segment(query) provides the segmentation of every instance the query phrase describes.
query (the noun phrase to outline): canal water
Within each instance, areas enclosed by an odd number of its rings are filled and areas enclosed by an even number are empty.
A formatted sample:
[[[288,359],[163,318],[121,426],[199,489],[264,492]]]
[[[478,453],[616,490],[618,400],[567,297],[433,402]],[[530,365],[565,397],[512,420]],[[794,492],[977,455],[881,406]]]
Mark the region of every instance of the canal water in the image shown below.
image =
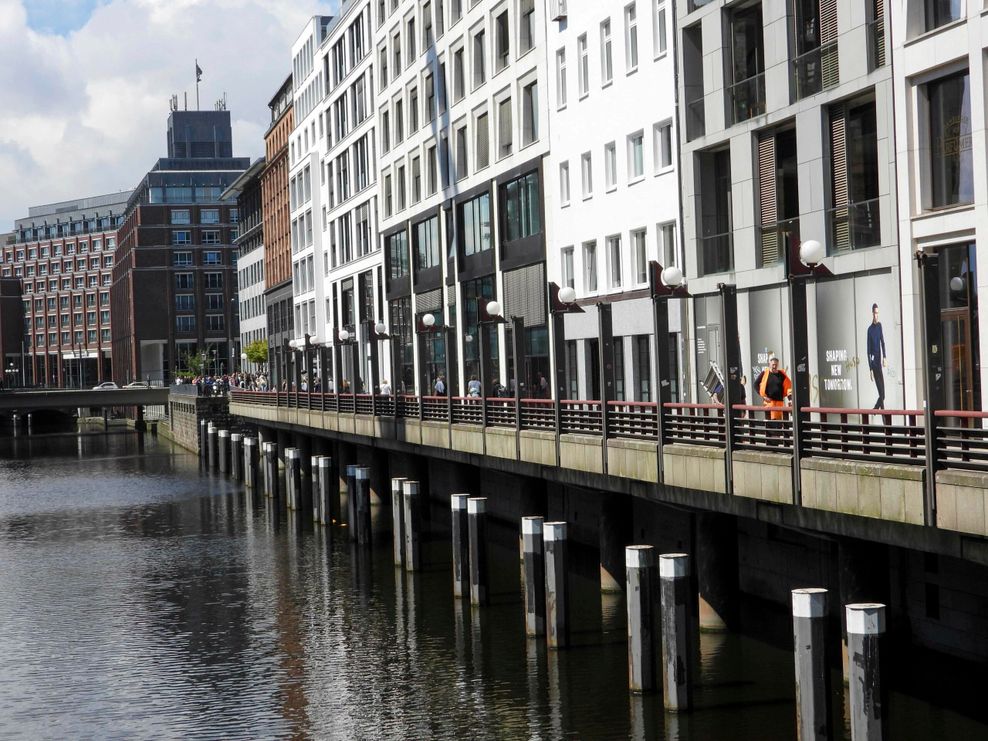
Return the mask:
[[[125,434],[0,437],[0,738],[168,738],[515,739],[526,738],[789,739],[795,737],[790,627],[783,613],[755,605],[746,607],[745,623],[760,626],[755,635],[703,635],[702,670],[694,714],[678,716],[663,713],[660,696],[628,695],[624,603],[620,597],[602,597],[596,584],[596,553],[573,553],[573,648],[549,653],[541,641],[525,640],[516,529],[491,526],[492,605],[480,611],[455,603],[452,594],[447,508],[433,507],[422,574],[408,575],[392,568],[387,507],[375,512],[376,544],[370,551],[357,550],[337,528],[330,533],[293,517],[221,477],[201,472],[196,457],[165,441]],[[893,739],[988,738],[988,727],[908,693],[892,693]]]

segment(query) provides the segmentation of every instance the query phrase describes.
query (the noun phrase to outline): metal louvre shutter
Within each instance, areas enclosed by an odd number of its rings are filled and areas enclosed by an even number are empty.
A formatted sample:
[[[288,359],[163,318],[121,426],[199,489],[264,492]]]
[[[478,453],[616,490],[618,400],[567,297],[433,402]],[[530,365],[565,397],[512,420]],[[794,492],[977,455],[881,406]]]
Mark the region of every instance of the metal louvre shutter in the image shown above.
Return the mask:
[[[416,294],[416,314],[421,314],[429,312],[438,312],[437,320],[437,324],[441,323],[442,319],[442,314],[441,310],[442,304],[442,292],[440,288],[420,294]]]
[[[848,213],[847,153],[846,144],[846,109],[842,106],[836,106],[831,109],[830,129],[831,141],[831,155],[833,178],[833,213],[832,217],[833,231],[833,243],[832,248],[835,253],[847,252],[850,248]]]
[[[838,21],[837,0],[820,0],[819,12],[820,16],[820,28],[822,83],[823,90],[839,84],[838,31]]]
[[[875,0],[875,27],[873,43],[875,44],[875,58],[874,63],[876,68],[884,66],[886,62],[884,20],[885,12],[884,10],[885,0]]]
[[[523,317],[525,328],[546,325],[545,269],[543,262],[504,273],[504,318]]]
[[[757,165],[759,204],[759,224],[764,227],[774,225],[777,221],[776,164],[775,139],[773,135],[765,135],[758,141]],[[781,258],[779,234],[776,230],[760,230],[760,265],[771,265]]]

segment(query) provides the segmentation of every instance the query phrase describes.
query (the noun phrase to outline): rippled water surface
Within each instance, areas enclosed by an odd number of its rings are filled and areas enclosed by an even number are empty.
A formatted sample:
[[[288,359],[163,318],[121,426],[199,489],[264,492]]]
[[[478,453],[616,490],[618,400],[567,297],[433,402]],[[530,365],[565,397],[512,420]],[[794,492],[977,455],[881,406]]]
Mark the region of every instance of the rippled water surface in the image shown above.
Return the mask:
[[[634,698],[627,693],[624,601],[597,592],[595,554],[574,553],[574,648],[556,653],[524,638],[515,531],[491,526],[492,606],[477,612],[453,602],[449,562],[448,511],[434,510],[423,573],[406,576],[392,568],[386,508],[375,512],[376,546],[359,552],[336,530],[328,532],[287,516],[262,499],[253,502],[236,484],[200,472],[195,457],[163,441],[148,440],[146,447],[127,434],[89,437],[57,436],[0,440],[0,738],[617,738],[780,739],[794,737],[791,655],[762,641],[736,636],[703,636],[703,673],[695,714],[678,718],[662,713],[661,697]]]

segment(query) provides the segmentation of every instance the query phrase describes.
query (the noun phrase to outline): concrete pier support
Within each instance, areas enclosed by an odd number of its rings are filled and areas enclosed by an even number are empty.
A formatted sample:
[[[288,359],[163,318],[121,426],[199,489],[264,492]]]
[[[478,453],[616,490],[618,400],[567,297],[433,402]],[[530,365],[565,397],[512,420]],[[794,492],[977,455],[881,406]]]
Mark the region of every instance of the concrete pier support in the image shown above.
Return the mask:
[[[694,612],[690,604],[691,593],[687,553],[662,554],[659,558],[662,648],[663,697],[665,709],[672,711],[687,711],[691,709],[694,659],[697,653],[695,644],[696,636],[692,625]]]
[[[830,669],[828,665],[827,640],[827,590],[819,588],[792,589],[792,603],[796,692],[797,734],[798,741],[828,741],[832,739]]]
[[[469,541],[470,600],[472,605],[481,606],[487,605],[489,597],[488,581],[486,518],[486,509],[487,499],[483,497],[469,497],[467,502]]]
[[[278,448],[276,442],[265,443],[265,495],[270,498],[275,499],[279,496],[278,461]]]
[[[257,488],[258,480],[258,441],[256,438],[248,437],[244,439],[243,449],[244,463],[244,480],[247,487],[253,490]]]
[[[312,491],[311,502],[312,519],[314,523],[319,524],[322,522],[321,506],[322,502],[319,486],[319,470],[318,463],[320,455],[311,455],[309,461],[309,469],[311,477],[311,487]]]
[[[354,538],[359,545],[371,545],[370,481],[371,473],[367,466],[356,466],[354,472],[354,486],[355,498],[354,505],[355,527]]]
[[[453,574],[453,592],[454,598],[459,599],[468,597],[470,593],[470,555],[469,532],[469,516],[467,511],[470,494],[452,494],[450,499],[451,513],[452,566]]]
[[[405,548],[404,541],[405,536],[403,484],[407,480],[403,477],[396,477],[391,479],[392,530],[393,542],[393,553],[394,567],[404,567],[404,552]]]
[[[230,431],[226,429],[220,429],[217,434],[218,456],[218,469],[220,473],[229,474],[230,436]]]
[[[886,694],[881,675],[881,642],[885,629],[885,605],[878,603],[858,603],[846,605],[845,611],[847,627],[851,732],[853,741],[885,741],[887,725],[886,716],[887,710]]]
[[[211,423],[207,426],[208,452],[208,468],[214,471],[218,469],[218,429]]]
[[[230,437],[230,475],[233,480],[239,482],[243,480],[243,442],[244,436],[240,433],[232,433]]]
[[[208,467],[208,432],[209,422],[205,419],[199,419],[199,458],[200,462],[204,467]],[[15,430],[16,428],[16,414],[15,416]]]
[[[657,654],[654,628],[655,620],[655,596],[656,566],[653,546],[636,546],[626,547],[626,584],[629,678],[629,689],[633,692],[649,692],[655,689]]]
[[[404,480],[403,485],[403,493],[404,555],[404,566],[406,571],[418,571],[421,567],[420,527],[421,518],[420,483],[416,481]]]
[[[526,636],[533,637],[545,635],[546,629],[546,591],[545,580],[546,576],[543,537],[543,518],[539,516],[522,517],[521,523],[523,550],[523,567]]]
[[[332,459],[327,455],[318,456],[318,471],[317,486],[320,516],[319,523],[325,526],[332,525],[333,508],[332,499],[333,486],[337,483],[334,477],[332,465]]]
[[[602,494],[599,522],[600,578],[601,591],[607,593],[621,593],[625,587],[625,547],[631,542],[632,530],[632,509],[630,497],[617,494]]]
[[[348,464],[345,470],[345,479],[347,507],[346,512],[346,523],[349,533],[350,540],[356,540],[356,473],[357,465],[353,464]]]
[[[546,522],[543,526],[545,570],[546,612],[547,647],[557,649],[566,647],[569,642],[568,602],[567,527],[566,522]]]
[[[726,514],[698,512],[692,516],[693,538],[693,564],[699,596],[698,613],[700,630],[706,632],[721,632],[738,627],[740,601],[737,521],[735,517]]]
[[[285,451],[285,457],[287,501],[287,508],[291,511],[296,511],[299,509],[301,497],[301,466],[300,453],[297,448],[287,448]]]

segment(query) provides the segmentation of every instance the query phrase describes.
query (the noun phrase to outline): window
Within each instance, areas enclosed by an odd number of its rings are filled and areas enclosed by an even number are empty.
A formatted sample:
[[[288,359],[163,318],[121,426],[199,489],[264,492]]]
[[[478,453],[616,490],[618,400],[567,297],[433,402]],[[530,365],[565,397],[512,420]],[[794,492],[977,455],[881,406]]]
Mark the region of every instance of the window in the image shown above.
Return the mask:
[[[476,169],[483,169],[489,165],[489,117],[487,113],[483,113],[478,115],[475,121],[476,153]]]
[[[700,275],[725,272],[733,269],[732,212],[732,193],[730,151],[726,148],[697,153],[697,170],[699,174],[699,192],[701,196],[697,201],[699,228],[697,238]]]
[[[458,206],[458,236],[462,253],[467,256],[490,250],[492,245],[490,198],[489,193],[484,193]]]
[[[486,67],[485,63],[486,43],[486,34],[484,29],[480,29],[473,37],[473,85],[474,90],[486,81]]]
[[[178,266],[188,266],[193,264],[192,253],[191,251],[175,251],[173,254],[173,265]]]
[[[203,224],[216,224],[220,223],[219,209],[202,209],[200,212],[200,222]]]
[[[419,109],[418,88],[413,86],[409,91],[408,104],[409,132],[414,133],[419,127]]]
[[[573,247],[565,247],[561,253],[561,268],[562,272],[561,279],[562,286],[566,287],[575,288],[574,265],[574,252]]]
[[[176,290],[189,290],[193,289],[195,285],[193,273],[177,273],[175,276]],[[109,298],[109,294],[101,294],[101,303],[104,295],[107,297],[104,305],[108,304]]]
[[[830,221],[831,251],[835,253],[879,245],[881,241],[878,174],[879,170],[875,101],[869,100],[840,104],[832,107],[830,113],[830,132],[832,183]]]
[[[671,133],[672,125],[670,121],[653,125],[653,132],[654,169],[657,174],[672,166],[672,144]]]
[[[218,265],[222,264],[222,256],[220,251],[203,251],[203,265]]]
[[[216,315],[206,315],[206,331],[222,331],[225,327],[225,317],[221,314]]]
[[[423,45],[423,50],[426,50],[434,44],[433,29],[432,10],[430,2],[425,2],[422,8]]]
[[[467,133],[467,129],[465,125],[457,128],[454,135],[455,143],[455,159],[456,179],[460,180],[467,177],[469,171],[468,164]]]
[[[570,191],[569,168],[568,161],[560,164],[560,169],[559,173],[560,181],[560,202],[562,206],[567,206],[570,201]]]
[[[625,37],[626,59],[626,66],[629,73],[635,71],[638,66],[638,44],[637,21],[637,11],[635,3],[632,3],[625,8]]]
[[[605,145],[605,190],[610,191],[616,188],[617,181],[616,162],[616,146],[614,141]]]
[[[593,192],[592,169],[592,154],[588,152],[582,155],[581,160],[582,188],[582,194],[584,199],[592,197]]]
[[[653,38],[654,54],[656,58],[666,53],[667,49],[667,19],[666,0],[654,0],[653,27]]]
[[[792,0],[793,6],[791,33],[791,43],[796,55],[792,62],[796,98],[801,99],[839,84],[838,33],[838,13],[836,0]]]
[[[534,0],[520,0],[519,7],[519,53],[523,54],[532,49],[535,43],[535,15]]]
[[[952,22],[962,17],[963,7],[962,0],[925,0],[925,27],[927,31],[935,29]]]
[[[929,83],[925,86],[929,112],[929,135],[930,207],[939,208],[972,203],[974,194],[970,83],[968,70],[960,72]]]
[[[643,132],[640,131],[633,134],[628,137],[628,171],[629,181],[634,181],[644,176]]]
[[[383,179],[384,201],[384,215],[387,217],[391,216],[393,212],[392,189],[392,180],[391,175],[385,175]]]
[[[399,212],[404,209],[406,205],[406,193],[405,170],[404,166],[397,166],[395,175],[396,185],[396,207]]]
[[[176,331],[180,333],[187,333],[194,332],[196,327],[195,316],[193,315],[179,315],[175,317],[176,321]]]
[[[533,81],[522,88],[522,145],[526,146],[533,143],[538,140],[539,136],[538,117],[538,95],[537,82]]]
[[[589,94],[589,61],[586,34],[582,34],[577,40],[578,58],[578,78],[579,94],[581,98]]]
[[[221,240],[221,234],[220,230],[202,230],[201,235],[201,244],[206,245],[213,245],[220,244]]]
[[[683,30],[683,62],[682,66],[686,109],[686,134],[687,142],[705,134],[705,111],[703,69],[704,64],[701,24],[697,23]]]
[[[730,70],[731,78],[727,87],[728,102],[735,124],[765,113],[764,49],[761,5],[757,4],[734,10],[730,13]]]
[[[390,271],[390,277],[392,280],[401,278],[409,275],[409,260],[407,238],[407,232],[403,230],[385,238],[385,246],[388,258]]]
[[[383,110],[381,114],[381,134],[382,152],[387,153],[391,149],[390,136],[390,115],[388,110]]]
[[[601,64],[601,74],[602,86],[607,86],[612,82],[613,76],[612,42],[611,35],[611,24],[609,19],[601,23],[600,28]]]
[[[533,172],[513,180],[502,186],[502,201],[506,241],[513,241],[541,233],[541,217],[540,210],[541,200],[538,174]]]
[[[757,137],[756,182],[758,196],[757,223],[758,251],[756,255],[756,265],[760,267],[777,263],[783,260],[787,246],[798,241],[799,206],[798,197],[798,178],[796,156],[796,131],[789,128],[780,131],[764,132]]]
[[[510,52],[508,14],[506,9],[494,20],[495,30],[495,72],[499,72],[506,67],[509,61],[509,53]]]
[[[404,138],[404,127],[403,102],[400,98],[395,100],[393,105],[394,117],[394,122],[395,140],[396,144],[402,142]],[[341,161],[345,161],[345,155],[340,158]],[[344,193],[343,198],[348,197]]]
[[[204,274],[205,279],[204,284],[207,289],[223,289],[223,274],[216,272],[209,272]]]
[[[634,262],[635,280],[637,284],[641,285],[648,282],[648,261],[645,229],[640,229],[631,232],[630,236],[631,240],[632,257]]]
[[[388,71],[388,56],[386,48],[382,48],[379,53],[380,61],[379,60],[380,76],[380,88],[382,89],[386,88],[389,80]]]
[[[191,232],[186,230],[184,231],[171,231],[171,244],[176,245],[191,244]]]
[[[422,196],[421,181],[421,161],[419,157],[415,157],[411,159],[411,200],[413,204],[419,202]]]
[[[438,217],[434,216],[414,225],[413,232],[415,263],[415,268],[417,272],[440,266],[441,255],[439,237]]]
[[[170,223],[177,225],[186,225],[191,223],[190,211],[187,209],[172,209],[170,213]]]
[[[511,102],[511,98],[506,98],[498,103],[498,147],[499,159],[511,154],[512,150],[512,125]]]
[[[207,294],[206,297],[207,303],[206,307],[208,311],[222,311],[224,307],[223,294]]]
[[[195,304],[194,295],[190,294],[175,294],[175,307],[177,311],[195,311]]]
[[[659,240],[659,255],[662,266],[679,265],[680,261],[678,258],[676,242],[676,226],[674,222],[670,222],[657,225]]]
[[[434,79],[432,74],[427,74],[424,81],[426,115],[429,122],[434,121],[436,116],[436,105]]]
[[[565,108],[567,99],[566,78],[566,53],[565,48],[557,50],[556,57],[557,109]]]
[[[453,51],[453,83],[454,93],[453,91],[454,102],[461,101],[465,94],[465,54],[462,47]]]
[[[610,286],[613,288],[620,288],[623,283],[621,237],[617,234],[616,236],[608,237],[606,241],[607,249],[607,259],[610,278]]]
[[[430,145],[426,151],[426,181],[427,193],[430,195],[436,194],[438,188],[437,165],[437,154],[435,145]]]
[[[462,16],[462,4],[463,0],[451,0],[450,5],[450,25],[452,25],[459,21]]]
[[[402,67],[401,61],[402,61],[401,37],[400,33],[396,33],[392,39],[393,69],[392,71],[393,79],[397,79],[400,74]]]
[[[413,62],[416,55],[416,42],[415,21],[414,16],[408,19],[406,27],[406,34],[408,49],[408,62],[409,64]]]
[[[588,293],[594,293],[598,290],[597,277],[597,268],[596,241],[591,241],[583,244],[584,279],[585,291]]]

